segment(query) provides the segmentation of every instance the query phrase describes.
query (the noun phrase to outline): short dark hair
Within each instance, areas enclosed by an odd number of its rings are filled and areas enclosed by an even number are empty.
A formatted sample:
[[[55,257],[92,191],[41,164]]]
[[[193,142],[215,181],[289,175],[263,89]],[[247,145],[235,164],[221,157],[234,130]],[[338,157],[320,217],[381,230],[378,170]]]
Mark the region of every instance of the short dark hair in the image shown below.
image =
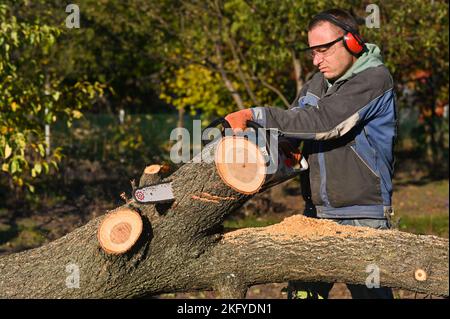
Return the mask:
[[[354,30],[358,34],[358,24],[356,19],[347,11],[337,8],[326,10],[321,12],[312,18],[308,26],[308,31],[311,31],[315,27],[320,24],[326,21],[331,22],[324,18],[323,15],[331,15],[340,22],[348,26]]]

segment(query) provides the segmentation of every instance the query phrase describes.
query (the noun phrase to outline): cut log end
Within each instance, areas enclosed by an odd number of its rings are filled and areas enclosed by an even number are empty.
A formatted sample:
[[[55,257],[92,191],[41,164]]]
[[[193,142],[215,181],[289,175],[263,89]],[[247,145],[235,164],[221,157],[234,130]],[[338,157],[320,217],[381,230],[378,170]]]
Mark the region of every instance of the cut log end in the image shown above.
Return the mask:
[[[154,165],[150,165],[145,168],[143,174],[140,179],[139,183],[139,187],[141,187],[153,184],[159,183],[161,179],[159,173],[162,172],[162,165],[156,164],[152,164]]]
[[[121,209],[111,213],[106,216],[100,225],[97,235],[100,245],[104,251],[110,254],[121,254],[129,250],[135,244],[142,232],[142,228],[143,226],[141,217],[138,213],[130,209]]]
[[[150,165],[145,168],[144,173],[145,174],[150,174],[150,175],[159,173],[162,167],[162,166],[158,164],[153,164],[155,165]]]
[[[235,136],[226,136],[218,143],[215,155],[215,161],[217,172],[225,184],[238,192],[245,194],[253,194],[259,191],[266,179],[266,167],[264,157],[259,148],[253,143],[243,137]]]
[[[414,275],[416,280],[419,281],[426,281],[427,279],[427,273],[422,269],[418,268],[418,270],[417,268]]]

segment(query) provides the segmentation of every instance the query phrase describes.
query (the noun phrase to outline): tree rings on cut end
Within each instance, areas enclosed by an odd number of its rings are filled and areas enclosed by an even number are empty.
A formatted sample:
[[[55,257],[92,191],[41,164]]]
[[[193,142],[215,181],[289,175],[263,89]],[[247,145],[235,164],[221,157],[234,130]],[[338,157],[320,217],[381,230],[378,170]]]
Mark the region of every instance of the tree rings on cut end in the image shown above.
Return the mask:
[[[266,177],[266,168],[264,156],[256,145],[242,136],[226,136],[221,139],[217,146],[215,156],[215,163],[218,174],[224,182],[226,184],[238,192],[245,194],[254,194],[261,188],[265,181]]]
[[[110,254],[121,254],[129,250],[136,242],[142,232],[142,228],[143,226],[141,216],[133,210],[124,208],[113,212],[107,215],[101,223],[97,235],[100,245],[104,251]]]
[[[144,171],[144,174],[155,174],[159,173],[162,168],[162,166],[158,164],[154,164],[146,167]]]
[[[416,280],[419,281],[426,281],[427,277],[427,276],[426,272],[422,269],[418,268],[418,270],[417,268],[414,275]]]
[[[154,184],[159,183],[161,179],[159,175],[162,169],[162,166],[158,164],[152,164],[154,165],[150,165],[145,168],[143,174],[140,179],[139,183],[139,187],[141,187]]]

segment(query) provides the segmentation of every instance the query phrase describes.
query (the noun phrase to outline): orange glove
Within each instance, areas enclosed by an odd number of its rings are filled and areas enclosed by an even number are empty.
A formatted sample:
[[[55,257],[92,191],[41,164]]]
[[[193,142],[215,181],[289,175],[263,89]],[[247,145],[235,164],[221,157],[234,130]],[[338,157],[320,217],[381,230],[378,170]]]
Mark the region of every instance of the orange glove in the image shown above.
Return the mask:
[[[230,125],[234,132],[235,131],[243,131],[247,126],[246,122],[253,119],[253,115],[251,109],[245,109],[239,111],[228,114],[225,118],[225,119]]]

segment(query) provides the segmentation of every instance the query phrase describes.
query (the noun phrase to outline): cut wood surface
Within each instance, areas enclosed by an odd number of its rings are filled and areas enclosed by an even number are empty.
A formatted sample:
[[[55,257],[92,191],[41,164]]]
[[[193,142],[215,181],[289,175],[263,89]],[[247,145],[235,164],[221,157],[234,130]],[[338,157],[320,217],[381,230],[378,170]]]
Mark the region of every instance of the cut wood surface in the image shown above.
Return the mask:
[[[251,195],[264,190],[298,175],[301,164],[293,165],[292,161],[286,157],[285,153],[281,154],[279,149],[275,147],[271,147],[269,152],[269,145],[257,145],[250,140],[243,136],[225,136],[217,144],[217,149],[215,153],[215,162],[218,174],[224,183],[236,191],[243,194]],[[275,154],[270,154],[270,152],[278,152]],[[298,169],[294,168],[298,165]],[[285,143],[289,144],[286,140]]]
[[[148,165],[144,170],[144,174],[156,174],[160,172],[162,166],[158,164]]]
[[[227,136],[222,138],[217,147],[215,161],[218,173],[224,182],[233,189],[244,194],[254,194],[261,188],[265,181],[266,177],[266,168],[264,156],[256,145],[245,138],[241,136]]]
[[[136,242],[142,232],[142,221],[140,215],[135,211],[126,208],[122,208],[107,215],[103,220],[98,230],[98,238],[100,245],[105,252],[113,254],[121,254],[129,250]]]
[[[147,185],[156,184],[161,181],[161,179],[159,173],[162,171],[163,167],[162,165],[154,164],[146,167],[140,179],[139,183],[139,187],[142,187]]]
[[[115,210],[97,218],[57,240],[38,248],[0,257],[0,298],[134,298],[172,292],[215,289],[224,298],[244,297],[247,287],[257,284],[280,282],[291,280],[338,282],[364,284],[369,274],[365,271],[369,265],[376,265],[380,271],[380,285],[448,297],[449,282],[448,275],[449,240],[433,236],[418,235],[392,230],[383,230],[339,225],[331,221],[313,219],[298,215],[287,218],[281,223],[267,227],[243,229],[223,234],[223,223],[225,216],[233,212],[252,196],[237,192],[225,184],[217,174],[214,162],[207,159],[214,158],[214,148],[211,144],[199,155],[205,160],[200,162],[198,158],[182,166],[170,176],[176,199],[171,204],[149,205],[139,204],[131,200]],[[133,246],[123,254],[109,254],[101,248],[97,235],[100,224],[112,213],[122,210],[130,210],[139,214],[142,221],[142,232]],[[131,230],[122,224],[111,242],[122,240]],[[74,288],[69,283],[75,279],[79,279],[79,288]],[[417,275],[417,269],[422,269],[427,276]]]

